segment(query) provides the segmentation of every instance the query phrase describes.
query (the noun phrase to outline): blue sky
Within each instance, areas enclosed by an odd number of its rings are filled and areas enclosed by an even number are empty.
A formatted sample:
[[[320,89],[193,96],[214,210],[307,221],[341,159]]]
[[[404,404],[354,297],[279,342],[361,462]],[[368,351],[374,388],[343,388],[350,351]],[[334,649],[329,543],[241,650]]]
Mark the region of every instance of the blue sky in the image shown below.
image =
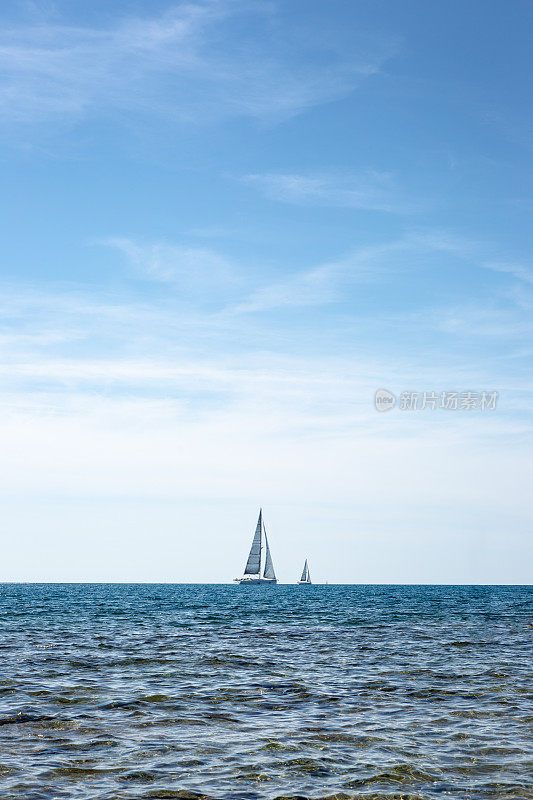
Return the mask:
[[[531,557],[532,393],[531,137],[530,42],[533,11],[530,2],[394,2],[390,0],[147,2],[140,0],[3,2],[0,38],[2,181],[0,468],[7,544],[0,574],[3,580],[230,580],[242,569],[259,504],[263,504],[279,578],[294,581],[307,555],[315,579],[346,582],[529,582]],[[498,391],[496,410],[374,411],[373,395],[380,386],[393,391]]]

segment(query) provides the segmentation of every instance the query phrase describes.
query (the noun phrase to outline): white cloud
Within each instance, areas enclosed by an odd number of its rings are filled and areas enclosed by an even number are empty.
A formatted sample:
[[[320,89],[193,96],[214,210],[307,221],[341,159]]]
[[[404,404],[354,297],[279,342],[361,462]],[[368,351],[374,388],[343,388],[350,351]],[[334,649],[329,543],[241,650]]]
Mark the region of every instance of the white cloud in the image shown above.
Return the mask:
[[[483,266],[493,271],[509,274],[519,281],[529,284],[533,284],[533,271],[529,269],[521,264],[513,263],[490,261],[484,262]]]
[[[389,281],[396,275],[426,271],[428,256],[445,252],[454,258],[469,260],[471,268],[475,270],[484,266],[478,246],[473,242],[439,232],[426,231],[409,233],[402,237],[377,245],[362,246],[335,260],[296,272],[289,273],[281,279],[254,289],[244,302],[237,303],[232,310],[238,312],[252,312],[285,307],[312,306],[325,305],[346,297],[347,290],[358,285]],[[407,322],[410,314],[404,313],[397,316]],[[435,309],[431,309],[430,315],[435,316]],[[417,315],[417,321],[421,322],[421,317]]]
[[[246,300],[232,308],[236,312],[248,312],[263,311],[276,308],[325,305],[337,301],[342,296],[342,292],[350,285],[373,282],[382,279],[385,274],[393,269],[389,262],[385,267],[383,261],[385,257],[406,249],[406,242],[402,240],[386,244],[361,248],[339,259],[312,268],[288,275],[283,279],[254,290]]]
[[[482,304],[473,302],[434,311],[426,316],[428,322],[432,322],[436,328],[459,337],[484,337],[490,339],[498,339],[502,342],[530,340],[533,335],[533,321],[530,314],[524,314],[515,308],[501,308],[495,300]]]
[[[243,180],[253,186],[267,196],[278,201],[302,205],[342,207],[400,213],[412,213],[418,207],[402,195],[393,176],[388,173],[367,170],[359,174],[313,173],[308,174],[282,173],[253,174],[246,176]]]
[[[290,276],[285,279],[256,290],[243,302],[233,307],[233,313],[249,313],[289,307],[322,305],[333,302],[339,297],[335,272],[332,267],[326,265]]]
[[[240,279],[239,272],[236,266],[228,259],[211,249],[163,243],[141,244],[126,237],[111,237],[102,241],[102,244],[118,249],[126,258],[128,262],[138,275],[155,281],[178,284],[188,293],[205,292],[209,289],[224,289],[224,293],[229,292]]]
[[[348,93],[366,76],[375,72],[396,48],[389,42],[374,42],[373,47],[353,45],[351,50],[324,48],[324,62],[295,41],[290,42],[264,22],[264,16],[274,13],[269,5],[215,0],[175,4],[160,16],[118,18],[111,26],[95,28],[41,21],[5,27],[0,36],[0,67],[3,77],[0,87],[0,106],[5,124],[48,120],[74,121],[99,113],[113,116],[139,112],[184,121],[201,121],[233,115],[275,119],[282,118]]]
[[[360,248],[338,259],[298,271],[287,271],[277,280],[264,277],[256,264],[252,270],[249,265],[241,265],[212,249],[158,242],[152,243],[141,243],[126,237],[111,237],[98,243],[117,249],[124,255],[134,274],[158,282],[173,284],[179,288],[181,298],[208,301],[215,298],[222,314],[227,318],[234,314],[295,306],[310,306],[327,304],[337,300],[343,288],[353,284],[374,282],[395,269],[391,259],[395,254],[409,251],[414,245],[406,238],[379,245]]]

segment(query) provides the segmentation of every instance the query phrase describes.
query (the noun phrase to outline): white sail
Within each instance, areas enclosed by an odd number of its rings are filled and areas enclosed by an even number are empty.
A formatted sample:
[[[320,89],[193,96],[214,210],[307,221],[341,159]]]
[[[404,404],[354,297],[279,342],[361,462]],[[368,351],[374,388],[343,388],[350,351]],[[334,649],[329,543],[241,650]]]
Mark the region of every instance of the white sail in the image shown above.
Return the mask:
[[[304,565],[304,566],[300,580],[297,582],[300,584],[311,584],[310,572],[309,571],[308,562],[306,558]]]
[[[265,530],[266,556],[263,577],[269,579],[275,579],[275,574],[272,560],[269,546],[268,541],[266,534],[266,528]]]
[[[257,525],[245,569],[245,575],[260,575],[261,559],[261,545],[262,523],[262,510],[260,510]]]

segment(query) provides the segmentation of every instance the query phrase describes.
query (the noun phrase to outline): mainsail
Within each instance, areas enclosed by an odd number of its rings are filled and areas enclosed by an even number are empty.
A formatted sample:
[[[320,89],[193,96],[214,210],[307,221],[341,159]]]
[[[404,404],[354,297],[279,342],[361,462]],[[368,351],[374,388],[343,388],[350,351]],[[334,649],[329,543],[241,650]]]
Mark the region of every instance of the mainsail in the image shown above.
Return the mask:
[[[275,574],[268,541],[265,529],[266,555],[263,577],[269,579],[275,579]]]
[[[261,564],[261,549],[262,519],[262,510],[260,510],[257,524],[251,548],[245,569],[245,574],[250,575],[259,575]],[[268,557],[268,549],[267,551],[267,559]]]

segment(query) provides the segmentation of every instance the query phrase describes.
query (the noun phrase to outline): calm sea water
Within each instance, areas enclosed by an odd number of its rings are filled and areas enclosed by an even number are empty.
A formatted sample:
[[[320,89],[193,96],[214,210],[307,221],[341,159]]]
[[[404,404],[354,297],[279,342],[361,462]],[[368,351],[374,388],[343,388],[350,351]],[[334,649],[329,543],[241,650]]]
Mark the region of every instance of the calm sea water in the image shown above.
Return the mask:
[[[532,730],[531,679],[533,588],[523,587],[284,586],[256,589],[236,586],[166,585],[10,585],[0,586],[0,798],[48,798],[116,798],[304,798],[533,798],[531,775]]]

